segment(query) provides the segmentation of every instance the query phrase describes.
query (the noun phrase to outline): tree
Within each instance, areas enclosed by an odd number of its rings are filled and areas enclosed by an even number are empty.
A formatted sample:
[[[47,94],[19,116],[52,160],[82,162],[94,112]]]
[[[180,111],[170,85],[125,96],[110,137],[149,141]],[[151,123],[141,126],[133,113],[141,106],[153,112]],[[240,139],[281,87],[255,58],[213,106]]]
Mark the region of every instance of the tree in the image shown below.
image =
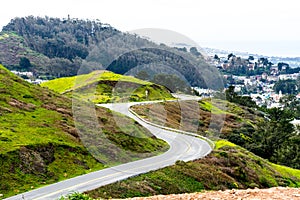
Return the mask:
[[[249,107],[256,108],[257,106],[255,102],[250,98],[252,97],[246,96],[239,96],[235,91],[234,93],[234,88],[236,87],[232,86],[229,86],[229,88],[225,91],[225,95],[226,99],[227,100],[231,102],[236,103],[240,105]]]
[[[296,96],[292,94],[284,96],[280,99],[280,103],[283,104],[285,110],[287,110],[291,112],[292,113],[293,113],[294,118],[299,119],[300,119],[300,102],[296,97]]]
[[[229,53],[227,57],[228,59],[228,60],[235,55],[232,54],[234,53],[230,53],[230,55]]]
[[[197,56],[197,57],[201,55],[200,51],[199,53],[196,47],[191,47],[190,49],[190,53],[191,53],[196,56]]]
[[[278,108],[273,108],[268,110],[269,117],[270,121],[264,121],[258,124],[257,129],[253,135],[253,143],[248,145],[249,150],[264,158],[268,159],[273,162],[278,163],[285,163],[285,161],[281,159],[280,153],[282,149],[286,148],[286,144],[291,137],[295,136],[294,127],[290,122],[293,117],[292,113],[286,110],[282,110]]]
[[[138,72],[135,77],[143,80],[149,80],[150,79],[150,75],[144,70],[142,70]]]
[[[175,75],[171,74],[156,74],[151,81],[160,85],[162,85],[166,87],[172,92],[178,92],[191,93],[191,89],[186,82],[185,83],[182,79]]]
[[[283,95],[284,94],[296,94],[297,92],[297,84],[295,80],[288,79],[286,80],[280,80],[277,82],[275,84],[273,89],[274,89],[278,94],[280,90],[281,91]]]
[[[278,66],[278,70],[281,71],[282,71],[283,66],[288,67],[289,67],[289,64],[281,62],[280,62],[276,65]]]
[[[31,64],[29,59],[25,57],[21,57],[19,63],[19,65],[21,69],[26,71],[30,69],[32,65]]]
[[[216,53],[214,56],[215,61],[216,60],[220,60],[220,59]]]
[[[249,62],[250,60],[253,61],[254,59],[254,58],[251,54],[248,58]]]
[[[233,102],[233,101],[236,97],[237,95],[234,91],[235,87],[233,86],[229,86],[229,87],[226,91],[225,93],[226,97],[227,100],[231,102]]]

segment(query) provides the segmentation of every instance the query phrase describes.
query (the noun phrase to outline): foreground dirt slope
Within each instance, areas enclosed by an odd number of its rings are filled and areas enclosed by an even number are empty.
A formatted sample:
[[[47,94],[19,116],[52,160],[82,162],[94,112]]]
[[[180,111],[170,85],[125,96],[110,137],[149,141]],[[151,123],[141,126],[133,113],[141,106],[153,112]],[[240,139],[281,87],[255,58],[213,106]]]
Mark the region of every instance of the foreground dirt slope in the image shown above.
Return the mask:
[[[130,198],[133,200],[173,200],[177,199],[188,200],[198,200],[196,199],[203,200],[300,200],[300,188],[293,188],[277,187],[266,189],[256,189],[238,190],[234,190],[216,191],[200,193],[183,194],[173,195],[161,195],[149,197],[135,198]]]

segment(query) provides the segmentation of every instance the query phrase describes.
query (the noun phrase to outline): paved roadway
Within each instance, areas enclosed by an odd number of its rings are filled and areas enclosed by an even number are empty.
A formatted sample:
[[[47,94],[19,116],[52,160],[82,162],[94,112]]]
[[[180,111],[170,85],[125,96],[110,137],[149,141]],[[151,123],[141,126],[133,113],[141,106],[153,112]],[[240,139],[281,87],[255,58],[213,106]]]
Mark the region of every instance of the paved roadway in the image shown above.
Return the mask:
[[[155,170],[172,165],[178,160],[188,161],[200,158],[210,153],[212,149],[207,142],[198,138],[191,136],[172,132],[172,131],[163,129],[146,123],[128,111],[129,107],[138,103],[121,103],[117,104],[100,104],[97,106],[102,106],[121,113],[133,118],[152,132],[155,136],[164,140],[170,145],[170,149],[166,152],[160,155],[132,162],[101,170],[73,178],[53,184],[18,195],[6,199],[9,200],[52,200],[74,192],[82,192],[90,190],[118,181],[125,179],[129,177]]]

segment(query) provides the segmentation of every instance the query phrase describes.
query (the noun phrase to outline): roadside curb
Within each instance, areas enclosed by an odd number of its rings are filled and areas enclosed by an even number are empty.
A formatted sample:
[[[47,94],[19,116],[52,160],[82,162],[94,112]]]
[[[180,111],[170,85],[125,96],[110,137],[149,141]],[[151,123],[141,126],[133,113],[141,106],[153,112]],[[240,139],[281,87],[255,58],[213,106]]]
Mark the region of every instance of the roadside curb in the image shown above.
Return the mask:
[[[207,142],[211,148],[211,150],[208,154],[213,150],[215,149],[215,143],[209,139],[205,137],[195,133],[189,132],[184,131],[167,127],[162,126],[157,124],[155,124],[144,119],[139,115],[131,109],[131,107],[128,108],[128,109],[131,113],[142,121],[150,125],[163,129],[175,132],[182,134],[188,135],[190,136],[197,137]],[[149,103],[142,103],[138,105],[142,105],[145,104],[151,104]]]

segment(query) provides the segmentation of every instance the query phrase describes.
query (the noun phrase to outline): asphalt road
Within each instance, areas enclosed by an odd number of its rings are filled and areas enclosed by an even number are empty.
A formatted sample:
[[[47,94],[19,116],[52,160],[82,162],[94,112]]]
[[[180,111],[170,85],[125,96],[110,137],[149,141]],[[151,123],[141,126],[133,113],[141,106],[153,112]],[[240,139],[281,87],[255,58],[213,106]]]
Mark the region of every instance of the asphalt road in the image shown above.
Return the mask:
[[[128,111],[129,107],[137,103],[121,103],[119,104],[100,104],[97,106],[102,106],[121,113],[133,118],[152,132],[155,136],[164,140],[170,145],[170,149],[166,152],[160,155],[132,162],[101,170],[73,178],[53,184],[21,194],[6,199],[9,200],[50,200],[57,199],[63,195],[66,195],[75,192],[82,192],[90,190],[118,181],[125,179],[129,177],[155,170],[172,165],[178,160],[188,161],[200,158],[210,153],[212,149],[207,142],[198,138],[191,136],[172,132],[172,131],[163,129],[146,123]]]

